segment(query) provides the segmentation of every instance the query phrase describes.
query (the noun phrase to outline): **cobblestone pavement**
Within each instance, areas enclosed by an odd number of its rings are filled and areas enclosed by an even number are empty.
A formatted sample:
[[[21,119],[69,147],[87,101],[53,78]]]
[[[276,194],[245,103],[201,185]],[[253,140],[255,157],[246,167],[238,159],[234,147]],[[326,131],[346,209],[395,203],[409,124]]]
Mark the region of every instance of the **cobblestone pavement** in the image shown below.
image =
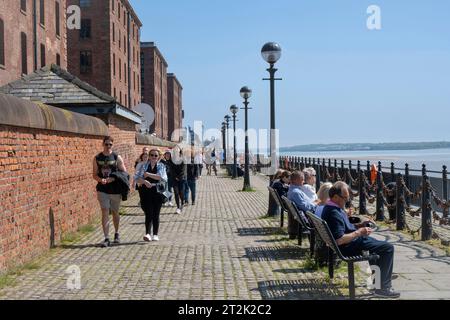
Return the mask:
[[[58,248],[40,260],[38,269],[27,271],[16,279],[16,285],[0,290],[0,299],[194,299],[346,299],[348,291],[341,278],[329,284],[325,272],[314,272],[304,269],[308,250],[297,246],[296,242],[288,239],[285,232],[281,232],[278,220],[263,218],[267,210],[268,194],[266,189],[267,181],[259,176],[252,176],[252,185],[258,191],[246,193],[238,191],[242,188],[242,180],[235,181],[223,176],[215,177],[202,176],[198,184],[197,205],[186,207],[182,215],[174,215],[174,208],[164,208],[161,215],[160,242],[145,243],[141,240],[144,232],[144,218],[136,196],[123,205],[126,213],[122,218],[121,227],[122,245],[100,249],[97,244],[103,239],[100,227],[73,245]],[[404,294],[403,298],[450,298],[450,261],[443,253],[428,246],[413,242],[393,232],[384,231],[379,234],[396,244],[395,270],[401,275],[395,284]],[[67,268],[74,265],[81,269],[81,290],[67,290]],[[359,277],[358,298],[369,298],[368,291],[363,287],[365,278]],[[361,265],[361,271],[367,266]]]

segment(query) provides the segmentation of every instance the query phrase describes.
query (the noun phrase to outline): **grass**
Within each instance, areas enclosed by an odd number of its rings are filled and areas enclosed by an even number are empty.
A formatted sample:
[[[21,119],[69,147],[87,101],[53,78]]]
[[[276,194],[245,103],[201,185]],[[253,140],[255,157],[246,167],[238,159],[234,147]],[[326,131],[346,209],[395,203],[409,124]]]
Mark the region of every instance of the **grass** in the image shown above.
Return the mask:
[[[0,275],[0,290],[6,287],[13,286],[17,284],[17,277],[18,277],[24,274],[24,272],[38,269],[42,266],[36,261],[34,261],[26,264],[20,267],[16,267],[8,271],[6,274]]]
[[[99,222],[97,221],[96,221],[89,224],[82,226],[75,232],[70,232],[64,235],[61,241],[61,245],[69,245],[79,241],[80,240],[85,236],[91,233],[96,230],[95,224]]]

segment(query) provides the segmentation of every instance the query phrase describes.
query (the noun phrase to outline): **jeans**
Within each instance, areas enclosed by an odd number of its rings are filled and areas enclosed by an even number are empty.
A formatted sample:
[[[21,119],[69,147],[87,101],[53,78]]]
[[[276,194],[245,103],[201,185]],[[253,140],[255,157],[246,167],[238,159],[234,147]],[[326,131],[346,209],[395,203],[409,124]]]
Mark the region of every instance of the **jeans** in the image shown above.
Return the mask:
[[[372,265],[376,265],[380,268],[381,274],[381,289],[387,289],[391,288],[391,281],[393,268],[394,250],[394,246],[386,241],[379,241],[373,238],[369,237],[360,237],[348,244],[340,247],[341,252],[346,256],[361,255],[363,251],[368,251],[372,254],[376,254],[381,257],[376,261],[368,261]]]
[[[185,201],[188,202],[189,196],[189,189],[191,193],[191,199],[193,203],[195,203],[196,197],[196,180],[187,180],[185,186]]]

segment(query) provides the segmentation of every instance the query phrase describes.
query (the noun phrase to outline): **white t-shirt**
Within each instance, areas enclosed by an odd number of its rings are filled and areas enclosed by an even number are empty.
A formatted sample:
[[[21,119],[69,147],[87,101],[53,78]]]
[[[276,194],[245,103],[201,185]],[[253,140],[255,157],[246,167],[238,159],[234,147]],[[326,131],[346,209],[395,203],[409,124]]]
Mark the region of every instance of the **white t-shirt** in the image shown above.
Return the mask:
[[[202,154],[197,154],[194,158],[194,164],[198,164],[199,165],[203,164],[203,158]]]
[[[314,187],[310,185],[306,184],[303,184],[305,185],[299,187],[301,191],[303,191],[305,194],[311,201],[312,202],[316,201],[318,198]]]

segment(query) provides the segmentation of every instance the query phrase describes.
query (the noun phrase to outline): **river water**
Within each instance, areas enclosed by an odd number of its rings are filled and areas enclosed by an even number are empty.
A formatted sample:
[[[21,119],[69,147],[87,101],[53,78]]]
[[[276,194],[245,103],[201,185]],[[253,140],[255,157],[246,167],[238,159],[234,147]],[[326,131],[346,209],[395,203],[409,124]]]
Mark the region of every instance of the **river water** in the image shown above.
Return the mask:
[[[386,167],[390,167],[392,161],[397,168],[404,168],[405,164],[409,164],[410,169],[414,169],[421,170],[422,164],[426,164],[428,170],[442,172],[442,166],[445,165],[450,169],[450,149],[431,149],[427,150],[400,150],[378,151],[356,151],[322,152],[298,152],[280,153],[281,156],[293,156],[329,159],[337,159],[340,167],[340,159],[347,161],[351,159],[354,167],[359,159],[365,168],[368,160],[374,163],[382,162],[382,166]],[[430,174],[430,176],[436,175],[438,174]],[[419,173],[410,173],[414,175]]]

